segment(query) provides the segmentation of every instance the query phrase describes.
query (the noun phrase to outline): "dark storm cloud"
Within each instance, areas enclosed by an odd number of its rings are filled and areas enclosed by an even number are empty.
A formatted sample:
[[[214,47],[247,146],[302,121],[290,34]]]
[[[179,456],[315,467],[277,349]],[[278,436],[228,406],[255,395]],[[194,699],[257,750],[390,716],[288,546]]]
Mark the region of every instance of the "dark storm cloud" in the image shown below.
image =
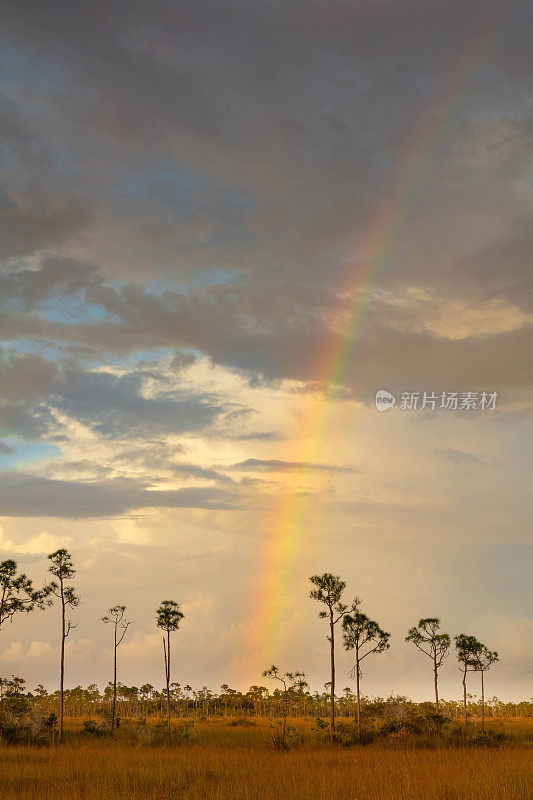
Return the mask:
[[[307,280],[323,281],[325,262],[331,277],[368,223],[368,213],[381,194],[396,156],[446,74],[449,64],[482,35],[484,25],[498,33],[491,55],[492,82],[489,94],[480,78],[470,99],[473,128],[479,129],[476,107],[512,114],[522,95],[513,85],[527,76],[528,42],[523,18],[504,2],[429,4],[417,1],[398,4],[292,2],[255,4],[206,2],[115,3],[104,8],[85,3],[5,3],[4,15],[5,39],[24,61],[26,81],[46,94],[51,112],[39,115],[41,137],[56,142],[52,157],[67,159],[66,179],[98,200],[97,237],[110,243],[99,251],[108,269],[186,275],[192,266],[230,266],[247,272],[259,268],[306,274]],[[17,80],[19,71],[9,51],[5,61]],[[488,195],[477,171],[478,198]],[[453,193],[454,177],[452,170],[448,190]],[[424,265],[411,266],[419,275]],[[108,219],[116,232],[109,234]],[[24,106],[31,106],[31,91]]]
[[[122,479],[88,482],[55,480],[31,476],[16,472],[3,472],[0,477],[0,516],[87,518],[118,516],[134,510],[161,508],[183,508],[228,509],[233,507],[233,496],[218,489],[193,487],[171,490],[151,491],[145,483]]]
[[[269,2],[254,5],[244,2],[118,2],[113,4],[8,2],[3,7],[4,66],[7,74],[3,121],[8,256],[73,246],[81,259],[49,257],[40,270],[23,268],[2,278],[1,287],[11,299],[0,318],[0,334],[59,346],[74,355],[98,358],[158,347],[189,347],[207,354],[214,362],[270,379],[315,379],[317,350],[340,351],[347,327],[330,324],[338,293],[365,283],[368,267],[358,252],[384,195],[401,209],[406,198],[395,188],[399,174],[418,175],[418,197],[397,238],[389,269],[381,271],[380,286],[400,295],[413,285],[436,290],[443,301],[460,297],[474,304],[494,295],[527,309],[530,280],[529,227],[521,182],[533,124],[522,99],[530,84],[529,11],[502,1],[434,4],[411,0],[400,3]],[[416,309],[404,313],[371,302],[354,373],[345,377],[356,396],[368,399],[386,375],[393,381],[482,383],[490,380],[489,365],[503,387],[522,387],[530,374],[522,354],[531,342],[524,331],[450,342],[416,326]],[[111,434],[126,422],[158,426],[166,408],[128,393],[128,383],[102,378],[112,407],[124,402],[124,412],[108,413],[70,386],[61,396],[64,409]],[[410,145],[425,127],[444,132],[435,156],[420,176],[409,160]],[[68,296],[87,308],[67,324],[56,307]],[[454,80],[467,94],[464,105],[438,100]],[[357,288],[343,306],[344,316],[361,306]],[[478,64],[464,60],[480,43]],[[153,293],[142,284],[154,278],[162,282]]]
[[[58,164],[53,164],[47,147],[22,112],[19,103],[0,92],[0,170],[2,177],[2,187],[0,193],[0,259],[28,255],[43,247],[62,245],[85,228],[90,221],[92,203],[89,199],[75,196],[69,190],[69,181],[62,175]]]

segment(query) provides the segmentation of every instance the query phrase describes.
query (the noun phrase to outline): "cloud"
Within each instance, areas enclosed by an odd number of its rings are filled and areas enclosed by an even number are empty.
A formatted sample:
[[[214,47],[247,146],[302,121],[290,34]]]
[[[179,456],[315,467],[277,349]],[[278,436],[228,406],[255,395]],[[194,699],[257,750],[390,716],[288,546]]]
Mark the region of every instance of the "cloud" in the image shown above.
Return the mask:
[[[51,195],[41,190],[40,194],[33,194],[29,191],[25,193],[9,188],[0,197],[0,258],[9,258],[33,253],[46,246],[59,245],[77,233],[87,224],[90,218],[89,206],[86,202],[59,195]]]
[[[89,426],[96,432],[105,436],[120,437],[129,437],[133,435],[146,435],[155,436],[165,432],[182,433],[186,431],[200,430],[210,424],[223,412],[223,408],[211,403],[204,397],[180,396],[179,388],[173,392],[174,396],[148,397],[143,394],[143,381],[141,375],[132,373],[120,376],[103,371],[85,373],[78,370],[67,370],[57,384],[51,401],[56,409]]]
[[[28,397],[33,398],[51,389],[58,372],[57,365],[37,354],[23,354],[16,358],[0,359],[0,398],[8,402],[15,402],[26,399]]]
[[[174,463],[171,468],[173,473],[184,478],[193,478],[232,484],[233,482],[231,478],[222,474],[218,471],[214,469],[203,468],[193,464]]]
[[[274,442],[281,441],[286,437],[281,432],[275,431],[243,431],[241,432],[229,432],[225,433],[225,438],[233,440],[245,442],[248,441],[255,441]]]
[[[49,642],[41,641],[32,641],[29,648],[23,657],[30,659],[34,659],[42,663],[43,660],[51,661],[55,654],[55,652],[52,646]]]
[[[92,201],[71,192],[60,165],[52,156],[52,147],[45,142],[39,132],[39,127],[31,125],[21,103],[0,91],[0,133],[2,140],[2,147],[0,151],[0,170],[2,174],[2,190],[0,194],[0,259],[9,259],[31,254],[44,248],[61,246],[80,233],[90,222],[92,211]]]
[[[89,204],[90,218],[62,222],[55,244],[83,254],[115,278],[129,276],[191,284],[202,271],[215,281],[233,274],[276,280],[284,296],[291,297],[299,286],[344,285],[361,258],[368,229],[384,196],[401,205],[396,186],[419,165],[408,160],[420,129],[444,133],[435,168],[427,167],[416,215],[417,235],[394,254],[401,267],[382,276],[387,282],[450,285],[453,264],[468,253],[481,252],[488,238],[524,214],[522,192],[516,184],[531,128],[522,100],[530,75],[522,9],[510,14],[491,52],[489,81],[483,61],[470,76],[467,109],[434,105],[478,35],[480,15],[489,29],[498,29],[505,14],[500,2],[448,3],[445,15],[437,6],[410,1],[392,9],[366,3],[351,10],[346,4],[267,4],[248,16],[243,3],[185,3],[183,15],[171,1],[134,9],[124,2],[104,12],[72,1],[67,19],[54,9],[36,10],[29,2],[5,4],[4,35],[11,47],[5,62],[14,86],[24,64],[26,92],[11,89],[5,114],[11,150],[19,141],[16,170],[6,169],[50,187],[49,195]],[[54,246],[53,236],[26,236],[26,247]],[[481,166],[468,153],[495,153],[499,158],[485,158]],[[460,269],[453,279],[465,281]],[[461,177],[470,185],[465,194]]]
[[[224,510],[234,507],[235,498],[231,493],[214,488],[187,487],[173,490],[150,490],[147,485],[135,480],[119,479],[89,482],[52,480],[14,472],[1,473],[0,502],[3,516],[89,518],[118,516],[134,510],[161,508],[196,508]]]
[[[477,454],[449,447],[444,449],[438,449],[432,452],[445,461],[457,466],[467,466],[480,465],[484,463],[482,458]]]
[[[483,282],[489,291],[530,312],[533,307],[533,295],[531,277],[531,254],[533,243],[531,220],[529,216],[519,216],[510,222],[507,228],[497,236],[491,236],[489,241],[476,251],[466,254],[458,264],[457,273],[471,281]]]
[[[11,642],[9,646],[5,650],[0,653],[0,661],[6,662],[11,663],[9,662],[21,660],[24,656],[24,650],[23,646],[21,642],[15,641],[17,642]]]
[[[532,382],[531,368],[524,356],[530,345],[533,325],[517,307],[493,300],[472,308],[464,301],[437,299],[437,295],[408,287],[403,294],[377,293],[366,300],[361,296],[360,303],[370,303],[364,333],[351,341],[349,320],[354,308],[343,299],[344,309],[331,319],[331,299],[321,292],[299,291],[286,298],[277,286],[255,285],[244,279],[231,287],[220,286],[183,293],[167,290],[161,297],[132,282],[118,289],[101,283],[88,300],[106,311],[102,320],[72,324],[48,323],[36,327],[34,316],[29,317],[26,335],[36,336],[50,346],[60,344],[79,356],[88,349],[103,359],[107,351],[123,358],[138,350],[164,348],[193,348],[205,354],[215,363],[271,381],[287,379],[309,383],[329,378],[327,366],[317,373],[316,354],[324,349],[333,354],[343,351],[353,353],[342,381],[361,399],[369,400],[385,379],[404,382],[407,373],[412,383],[439,386],[445,391],[455,380],[484,391],[495,381],[493,363],[498,363],[498,388],[516,391]],[[102,370],[100,375],[69,367],[64,369],[56,390],[59,405],[106,432],[150,424],[159,427],[179,425],[179,419],[191,417],[193,426],[210,421],[220,411],[212,408],[206,398],[193,398],[183,406],[176,397],[150,399],[140,396],[141,378],[137,375],[114,375]],[[15,316],[17,336],[24,335],[24,315]],[[115,402],[124,407],[117,414]],[[7,335],[11,324],[6,316]]]
[[[132,636],[124,642],[121,649],[125,658],[130,659],[142,665],[145,661],[149,653],[152,657],[159,653],[161,642],[160,637],[158,633],[146,633],[139,631],[134,631]]]
[[[533,324],[533,315],[526,313],[519,307],[500,298],[492,297],[471,302],[466,302],[457,298],[439,298],[436,293],[425,290],[411,288],[401,295],[391,295],[381,294],[378,299],[386,305],[389,324],[398,329],[416,332],[426,331],[436,338],[456,341],[476,337],[489,336],[516,331]]]
[[[5,307],[15,308],[19,311],[30,310],[52,299],[56,299],[64,303],[67,298],[77,297],[83,300],[91,286],[102,279],[94,265],[70,258],[49,256],[44,258],[38,267],[10,269],[0,273],[0,284],[2,303]]]
[[[318,471],[342,474],[358,473],[362,471],[361,467],[350,465],[345,466],[294,461],[287,461],[275,459],[269,459],[250,458],[232,465],[228,469],[239,471],[266,472]]]
[[[141,369],[125,371],[119,374],[103,369],[86,371],[70,362],[61,369],[54,362],[36,354],[30,354],[0,361],[0,388],[5,401],[0,407],[0,422],[7,433],[15,433],[30,439],[58,429],[58,415],[78,421],[99,435],[115,439],[148,436],[154,437],[167,433],[179,434],[206,429],[226,414],[236,413],[235,403],[225,402],[220,398],[199,393],[191,388],[181,388],[181,382],[172,374]]]
[[[0,530],[0,550],[25,554],[47,554],[53,552],[61,547],[69,547],[72,541],[72,537],[68,536],[60,536],[43,532],[32,538],[24,542],[16,543],[4,537]]]
[[[23,437],[29,439],[39,439],[50,433],[55,427],[55,422],[50,410],[39,404],[35,405],[13,404],[7,403],[0,406],[0,425],[3,435],[14,435]]]

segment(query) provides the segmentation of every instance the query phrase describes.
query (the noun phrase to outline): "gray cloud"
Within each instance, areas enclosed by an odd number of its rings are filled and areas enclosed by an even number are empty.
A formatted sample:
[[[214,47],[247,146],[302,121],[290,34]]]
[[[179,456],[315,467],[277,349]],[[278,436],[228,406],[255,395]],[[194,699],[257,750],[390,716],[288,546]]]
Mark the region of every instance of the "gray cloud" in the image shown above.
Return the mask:
[[[139,481],[120,479],[90,482],[53,480],[16,472],[3,472],[0,481],[0,515],[7,517],[29,517],[90,518],[119,516],[135,510],[162,508],[179,508],[230,509],[235,503],[232,495],[216,488],[187,487],[174,490],[150,491],[147,484]]]
[[[530,308],[529,220],[520,183],[533,127],[522,99],[530,81],[527,17],[499,0],[439,6],[411,0],[393,8],[369,3],[266,3],[250,15],[244,2],[136,4],[118,3],[105,10],[82,3],[41,5],[26,1],[4,3],[4,65],[15,87],[24,68],[25,92],[13,89],[3,98],[4,168],[8,188],[5,217],[14,238],[5,255],[47,252],[40,269],[22,266],[0,277],[5,304],[0,331],[5,337],[22,337],[95,359],[158,347],[195,348],[219,363],[273,380],[287,377],[307,381],[316,378],[315,353],[327,344],[332,352],[341,350],[349,326],[331,323],[337,310],[345,320],[357,309],[367,320],[361,333],[364,367],[345,380],[358,397],[369,398],[383,374],[404,370],[413,382],[449,380],[452,367],[478,384],[494,352],[505,359],[499,384],[510,389],[525,384],[523,362],[515,348],[532,344],[523,334],[447,343],[415,330],[417,309],[385,309],[368,298],[367,235],[385,199],[403,215],[407,189],[416,178],[417,193],[379,276],[379,288],[400,295],[414,285],[435,291],[442,302],[459,297],[473,306],[493,296]],[[453,72],[486,29],[494,34],[490,51],[462,77]],[[438,103],[444,87],[460,78],[467,83],[468,104]],[[412,325],[392,338],[388,325],[396,318]],[[426,130],[431,153],[417,151],[417,142]]]
[[[353,466],[343,466],[308,462],[292,461],[287,461],[275,459],[267,459],[249,458],[245,460],[231,465],[230,469],[238,471],[267,472],[286,472],[302,470],[329,472],[343,474],[359,473],[363,471],[361,467]]]
[[[215,469],[203,468],[193,464],[172,464],[172,471],[177,475],[186,478],[193,478],[230,484],[235,483],[232,479],[222,474]]]
[[[8,361],[0,361],[0,395],[6,400],[0,407],[0,421],[5,431],[31,438],[59,428],[52,412],[58,411],[84,423],[101,435],[118,439],[143,436],[152,437],[167,433],[177,434],[205,429],[222,416],[236,413],[235,405],[180,389],[179,383],[170,389],[165,385],[163,395],[147,396],[144,392],[144,377],[153,377],[149,373],[145,376],[142,370],[119,375],[104,371],[85,371],[68,363],[61,371],[55,364],[37,355],[23,355]],[[247,414],[246,409],[238,409],[240,413]]]
[[[434,450],[434,453],[445,461],[460,467],[465,466],[483,465],[483,459],[475,453],[465,451],[450,447],[447,448]]]
[[[8,308],[14,308],[18,311],[29,311],[46,301],[53,299],[64,299],[68,297],[78,297],[85,301],[88,290],[95,282],[101,281],[102,277],[94,265],[84,263],[71,258],[46,257],[38,269],[32,268],[21,268],[0,273],[0,285],[2,304]]]
[[[492,240],[478,251],[467,255],[459,263],[456,273],[468,279],[483,283],[488,292],[500,297],[505,297],[520,307],[530,310],[533,308],[533,287],[531,279],[531,254],[533,247],[533,238],[531,218],[517,218],[507,230]]]
[[[119,437],[137,435],[155,436],[159,433],[180,433],[202,429],[210,424],[223,412],[222,408],[211,403],[202,397],[188,396],[181,397],[178,389],[175,397],[145,397],[142,393],[142,379],[140,375],[134,374],[119,376],[104,372],[88,373],[75,370],[66,372],[57,385],[51,401],[54,407],[89,425],[97,432],[106,436]]]
[[[38,322],[34,314],[4,316],[4,335],[27,335],[52,345],[60,343],[72,353],[92,352],[93,358],[110,352],[123,356],[132,351],[147,348],[194,348],[205,353],[215,362],[271,380],[286,378],[313,381],[317,376],[315,354],[326,346],[332,353],[347,349],[346,334],[333,328],[328,318],[328,293],[310,288],[295,291],[293,298],[285,297],[276,283],[255,285],[244,279],[232,286],[211,287],[184,294],[168,290],[161,296],[150,293],[137,284],[129,284],[117,289],[95,279],[91,270],[86,291],[87,301],[105,311],[105,319],[74,324]],[[519,389],[531,383],[531,366],[526,356],[531,343],[531,324],[521,323],[514,329],[450,339],[424,328],[427,315],[438,309],[438,299],[426,311],[421,304],[383,304],[379,297],[367,300],[368,312],[364,326],[353,340],[354,372],[346,371],[343,379],[357,397],[368,400],[383,381],[403,390],[428,386],[445,390],[454,385],[461,389]],[[82,382],[90,379],[94,390],[100,381],[102,393],[111,393],[116,400],[122,392],[131,414],[140,413],[141,406],[156,410],[157,403],[144,401],[129,393],[136,378],[118,379],[104,373],[99,377],[73,377],[64,390],[64,404],[87,401]],[[444,317],[444,323],[453,331],[454,320]],[[198,414],[210,412],[204,405],[198,404]],[[110,425],[109,416],[104,414],[102,429]],[[469,320],[467,309],[462,315]],[[478,306],[472,303],[472,314]],[[95,414],[95,408],[84,413]]]
[[[49,409],[40,405],[30,405],[5,403],[4,405],[0,405],[0,429],[3,435],[11,435],[20,436],[24,438],[36,440],[46,436],[56,430],[55,422]]]
[[[28,397],[32,398],[50,390],[58,373],[57,366],[52,362],[46,360],[38,354],[21,355],[16,358],[4,359],[0,356],[0,398],[9,402],[22,400]]]
[[[364,327],[352,341],[353,368],[348,368],[343,378],[356,397],[369,400],[379,385],[386,383],[395,391],[430,388],[450,391],[454,388],[484,390],[490,387],[500,391],[518,389],[531,384],[531,367],[526,356],[531,340],[531,325],[524,325],[516,330],[467,336],[462,339],[448,339],[420,328],[412,310],[377,307],[371,310]],[[200,324],[204,314],[201,301],[197,307],[184,301],[173,311],[161,307],[158,301],[139,299],[139,318],[146,312],[145,321],[154,342],[170,344],[181,338],[180,327],[185,333],[180,343],[191,345],[192,341],[216,362],[264,376],[268,379],[291,378],[312,382],[317,376],[315,353],[326,346],[331,352],[347,352],[344,337],[332,330],[319,316],[280,322],[279,326],[270,328],[275,317],[268,319],[259,312],[257,317],[239,321],[239,300],[231,298],[229,305],[221,292],[218,298],[220,305],[209,312],[205,306],[205,324]],[[119,347],[122,336],[134,348],[136,331],[131,328],[132,338],[126,335],[129,325],[117,326],[109,337]],[[452,332],[454,321],[452,316],[447,323]],[[243,291],[242,304],[247,304]]]
[[[11,258],[15,256],[28,255],[44,247],[61,245],[68,239],[76,234],[86,225],[90,218],[88,204],[42,191],[37,194],[29,190],[24,195],[17,190],[5,189],[0,198],[0,258]]]
[[[69,168],[62,170],[63,181],[97,199],[99,209],[91,226],[91,245],[110,272],[162,273],[182,280],[201,268],[228,267],[248,274],[262,270],[285,277],[293,273],[323,284],[325,261],[331,279],[354,253],[399,157],[454,62],[482,33],[480,20],[500,33],[490,57],[491,88],[483,80],[488,65],[481,62],[471,78],[470,106],[458,122],[464,128],[462,141],[485,135],[488,151],[495,136],[491,120],[506,118],[509,125],[526,131],[520,86],[528,81],[528,50],[523,19],[499,2],[448,3],[445,10],[416,1],[386,11],[371,4],[269,3],[249,14],[245,3],[159,3],[156,10],[142,4],[120,3],[105,12],[82,3],[72,3],[67,16],[55,6],[40,8],[33,3],[5,3],[5,35],[23,60],[37,60],[55,72],[49,84],[40,70],[38,90],[46,96],[48,112],[34,119],[30,94],[20,126],[46,141],[53,161],[59,149]],[[440,218],[440,240],[450,246],[449,226],[457,224],[490,196],[493,215],[514,213],[519,204],[511,184],[523,139],[508,136],[514,147],[495,167],[488,157],[482,166],[465,162],[464,155],[443,150],[444,173],[429,176],[431,201],[419,209],[427,229],[426,207],[434,214],[446,205],[446,217]],[[432,260],[432,280],[449,281],[450,260],[439,255],[434,225],[431,248],[402,259],[402,277],[426,274],[428,257]],[[463,175],[468,167],[473,197],[458,200],[457,173]],[[486,191],[496,171],[500,192]],[[444,195],[431,195],[436,186]]]
[[[0,92],[0,171],[2,175],[2,189],[0,193],[0,259],[28,255],[42,248],[61,246],[80,233],[91,222],[93,201],[85,197],[74,196],[70,190],[69,181],[59,163],[55,163],[48,146],[38,132],[39,126],[34,126],[21,110],[22,104]],[[4,62],[9,61],[9,56],[5,56]]]
[[[58,463],[54,461],[41,467],[39,471],[42,477],[51,478],[57,478],[58,473],[69,476],[75,474],[79,480],[80,474],[83,474],[87,480],[102,479],[112,474],[112,469],[89,459],[78,460],[80,461],[63,460]]]
[[[225,433],[225,438],[240,441],[266,441],[270,442],[281,441],[287,437],[282,433],[275,431],[252,431],[250,432],[239,432],[235,433],[231,432]]]

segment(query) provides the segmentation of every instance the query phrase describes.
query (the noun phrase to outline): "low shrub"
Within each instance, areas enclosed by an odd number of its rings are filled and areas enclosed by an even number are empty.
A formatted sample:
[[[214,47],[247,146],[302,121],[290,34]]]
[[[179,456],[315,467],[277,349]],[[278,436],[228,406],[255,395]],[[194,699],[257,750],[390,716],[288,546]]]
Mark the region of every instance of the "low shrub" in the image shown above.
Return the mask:
[[[372,743],[377,737],[377,732],[366,725],[359,732],[355,723],[349,723],[338,721],[336,727],[334,741],[343,746],[348,747],[356,745],[367,745]]]
[[[0,706],[0,741],[5,744],[18,744],[22,743],[38,745],[49,743],[53,740],[58,721],[55,714],[45,715],[38,709],[33,709],[20,703],[12,704],[4,700]]]
[[[303,735],[298,729],[291,725],[288,725],[284,736],[283,731],[282,723],[281,721],[272,726],[272,731],[270,743],[272,748],[276,750],[289,750],[298,744],[303,740]]]

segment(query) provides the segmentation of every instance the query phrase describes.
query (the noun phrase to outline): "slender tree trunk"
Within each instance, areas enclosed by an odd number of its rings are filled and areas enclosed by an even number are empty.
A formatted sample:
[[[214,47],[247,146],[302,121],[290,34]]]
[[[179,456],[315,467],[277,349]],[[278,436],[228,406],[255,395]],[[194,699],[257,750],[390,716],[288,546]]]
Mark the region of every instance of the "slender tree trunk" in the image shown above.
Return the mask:
[[[464,713],[465,727],[466,727],[468,720],[467,698],[466,675],[467,671],[465,666],[463,673],[463,678],[462,682],[463,686],[463,699]]]
[[[335,662],[334,639],[334,625],[332,612],[330,610],[330,645],[331,667],[330,705],[330,726],[331,738],[333,738],[335,731]]]
[[[115,623],[114,636],[114,674],[113,697],[112,722],[112,730],[114,731],[116,727],[116,708],[117,686],[117,631]]]
[[[164,651],[165,655],[165,666],[166,688],[167,721],[167,726],[168,742],[170,745],[171,737],[171,726],[170,703],[170,692],[169,688],[170,684],[171,664],[170,643],[170,631],[167,631],[167,639],[166,643],[163,636]]]
[[[357,704],[357,726],[358,738],[360,739],[361,734],[360,721],[360,669],[358,648],[356,645],[356,682]]]
[[[436,656],[433,659],[434,665],[434,680],[435,702],[435,708],[436,714],[439,714],[439,707],[438,684],[438,670]]]
[[[65,614],[65,605],[63,583],[62,577],[60,580],[60,586],[62,609],[62,630],[61,643],[60,666],[60,714],[59,737],[59,742],[61,743],[63,739],[64,698],[64,659],[66,631]]]
[[[485,712],[484,689],[484,671],[482,668],[481,673],[481,699],[482,721],[482,732],[485,733]]]
[[[170,632],[167,632],[167,639],[168,661],[167,689],[167,710],[168,730],[169,742],[170,744],[171,722],[170,692],[171,665],[171,659],[170,636]]]
[[[2,593],[2,597],[0,603],[0,626],[4,620],[4,605],[7,592],[7,588],[6,590],[5,586]],[[1,699],[1,689],[0,691],[0,701]]]

